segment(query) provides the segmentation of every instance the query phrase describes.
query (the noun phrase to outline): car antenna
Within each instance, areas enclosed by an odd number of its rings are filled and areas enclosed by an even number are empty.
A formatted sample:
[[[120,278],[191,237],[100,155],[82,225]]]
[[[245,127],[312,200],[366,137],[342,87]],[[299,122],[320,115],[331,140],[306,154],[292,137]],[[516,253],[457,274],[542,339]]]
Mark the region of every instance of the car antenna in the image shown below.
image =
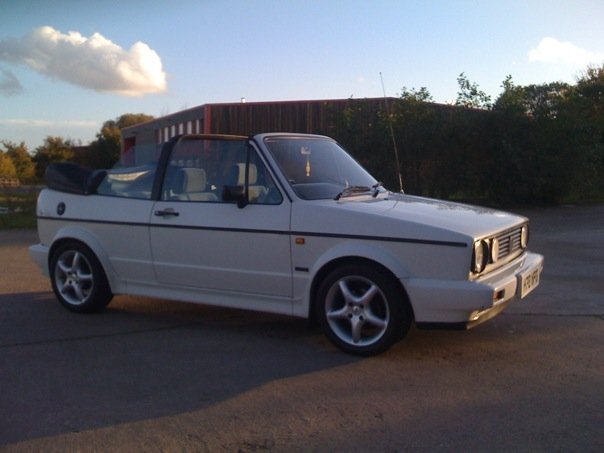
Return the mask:
[[[385,103],[386,109],[386,113],[388,117],[388,123],[393,146],[395,157],[398,179],[400,192],[402,193],[405,191],[403,190],[402,175],[400,169],[400,164],[397,146],[393,127],[393,123],[392,116],[390,111],[388,99],[386,95],[382,73],[383,72],[379,72]]]

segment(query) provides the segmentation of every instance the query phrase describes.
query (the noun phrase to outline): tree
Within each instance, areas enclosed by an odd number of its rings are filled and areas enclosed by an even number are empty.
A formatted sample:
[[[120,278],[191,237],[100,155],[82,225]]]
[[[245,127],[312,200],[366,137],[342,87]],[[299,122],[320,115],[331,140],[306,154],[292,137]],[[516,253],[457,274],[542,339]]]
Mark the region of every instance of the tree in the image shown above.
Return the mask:
[[[511,114],[518,114],[522,115],[527,113],[527,107],[525,104],[525,91],[523,87],[518,86],[514,83],[511,75],[508,75],[502,83],[503,90],[499,96],[493,104],[493,110],[505,111]]]
[[[88,162],[88,166],[95,168],[110,168],[119,160],[121,151],[121,129],[151,120],[155,117],[144,114],[129,114],[122,115],[115,120],[109,120],[104,123],[96,138],[90,145],[90,154],[87,158]]]
[[[437,153],[442,149],[438,144],[440,140],[438,114],[432,102],[432,96],[426,87],[408,89],[403,87],[399,102],[396,103],[393,112],[393,124],[398,143],[400,144],[404,190],[417,194],[426,195],[432,195],[439,190],[434,180],[435,168],[438,164],[440,157]]]
[[[378,106],[366,100],[357,100],[349,99],[344,108],[334,108],[331,114],[333,121],[333,130],[323,131],[342,143],[346,143],[347,148],[354,157],[373,174],[384,182],[387,187],[398,187],[397,178],[392,170],[393,166],[391,156],[385,152],[391,149],[390,135],[387,128],[386,113],[388,109],[386,105]]]
[[[580,144],[585,170],[582,175],[581,184],[583,188],[583,197],[601,197],[604,192],[604,65],[600,66],[590,66],[578,80],[567,103],[568,115],[573,119],[572,124],[574,136],[580,139]]]
[[[6,155],[11,158],[16,170],[16,175],[21,183],[29,183],[33,181],[35,177],[35,166],[31,156],[24,142],[22,142],[18,145],[9,141],[3,141],[2,144],[5,149]]]
[[[73,160],[74,154],[72,149],[73,145],[71,140],[56,136],[47,136],[44,141],[44,144],[36,149],[33,159],[36,167],[35,173],[38,178],[42,179],[47,167],[50,163]]]
[[[12,161],[9,156],[4,153],[0,151],[0,178],[16,178],[17,174],[15,167]]]
[[[422,87],[418,90],[414,88],[409,89],[405,86],[403,86],[402,91],[400,97],[401,100],[411,103],[426,103],[433,102],[433,98],[430,92],[426,87]]]
[[[523,88],[523,96],[525,111],[528,115],[534,118],[538,121],[556,118],[564,107],[565,102],[572,96],[572,87],[568,84],[561,82],[555,82],[551,83],[538,85],[529,85]]]
[[[455,105],[467,108],[484,109],[491,109],[491,97],[485,94],[485,92],[479,89],[478,84],[471,82],[463,72],[458,76],[457,80],[459,88]]]
[[[589,120],[593,102],[580,96],[579,87],[560,82],[523,86],[515,86],[509,75],[502,85],[504,90],[494,104],[493,110],[497,115],[493,124],[493,167],[490,172],[494,181],[501,181],[498,189],[493,189],[490,197],[498,199],[505,198],[524,201],[559,202],[569,198],[575,199],[584,197],[598,179],[594,161],[597,139]],[[503,184],[509,179],[520,182],[502,190]]]

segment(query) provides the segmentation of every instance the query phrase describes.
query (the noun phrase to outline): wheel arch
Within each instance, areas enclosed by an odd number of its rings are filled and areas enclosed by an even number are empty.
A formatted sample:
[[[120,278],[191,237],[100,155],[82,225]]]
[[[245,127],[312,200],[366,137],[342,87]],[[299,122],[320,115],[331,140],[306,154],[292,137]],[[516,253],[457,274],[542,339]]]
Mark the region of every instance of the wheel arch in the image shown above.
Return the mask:
[[[57,248],[66,243],[73,242],[79,243],[87,248],[92,252],[99,262],[105,275],[110,288],[114,292],[119,287],[117,275],[110,263],[109,258],[98,241],[95,236],[88,231],[77,227],[68,227],[59,231],[53,240],[49,249],[48,256],[48,268],[50,269],[52,257]]]
[[[410,299],[406,290],[400,279],[392,269],[376,259],[361,255],[347,255],[340,256],[324,263],[321,266],[314,275],[309,289],[308,318],[310,323],[314,325],[316,322],[316,314],[317,295],[322,282],[331,272],[339,267],[347,265],[365,265],[371,267],[376,267],[389,276],[397,284],[401,298],[401,302],[407,311],[412,321],[415,319],[412,305]]]

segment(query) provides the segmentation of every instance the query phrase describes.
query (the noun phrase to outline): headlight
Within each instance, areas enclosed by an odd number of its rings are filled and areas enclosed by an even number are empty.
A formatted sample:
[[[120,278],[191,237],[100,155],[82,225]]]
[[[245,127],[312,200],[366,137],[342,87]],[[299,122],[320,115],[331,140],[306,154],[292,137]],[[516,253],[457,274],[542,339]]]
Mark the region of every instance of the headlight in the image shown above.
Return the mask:
[[[474,273],[478,273],[482,272],[485,268],[488,262],[489,258],[489,248],[488,243],[484,240],[480,240],[475,242],[473,247],[472,266],[472,270]]]
[[[521,230],[521,248],[524,249],[527,247],[529,238],[529,232],[528,225],[524,225]]]

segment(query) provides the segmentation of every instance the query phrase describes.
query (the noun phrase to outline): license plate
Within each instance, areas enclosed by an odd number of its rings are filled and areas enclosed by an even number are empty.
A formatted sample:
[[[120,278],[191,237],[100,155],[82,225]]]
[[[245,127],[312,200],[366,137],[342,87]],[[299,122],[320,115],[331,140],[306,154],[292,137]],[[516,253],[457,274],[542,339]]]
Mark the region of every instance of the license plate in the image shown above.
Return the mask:
[[[525,297],[539,285],[540,275],[541,268],[535,268],[519,276],[520,294],[519,296],[521,299]]]

